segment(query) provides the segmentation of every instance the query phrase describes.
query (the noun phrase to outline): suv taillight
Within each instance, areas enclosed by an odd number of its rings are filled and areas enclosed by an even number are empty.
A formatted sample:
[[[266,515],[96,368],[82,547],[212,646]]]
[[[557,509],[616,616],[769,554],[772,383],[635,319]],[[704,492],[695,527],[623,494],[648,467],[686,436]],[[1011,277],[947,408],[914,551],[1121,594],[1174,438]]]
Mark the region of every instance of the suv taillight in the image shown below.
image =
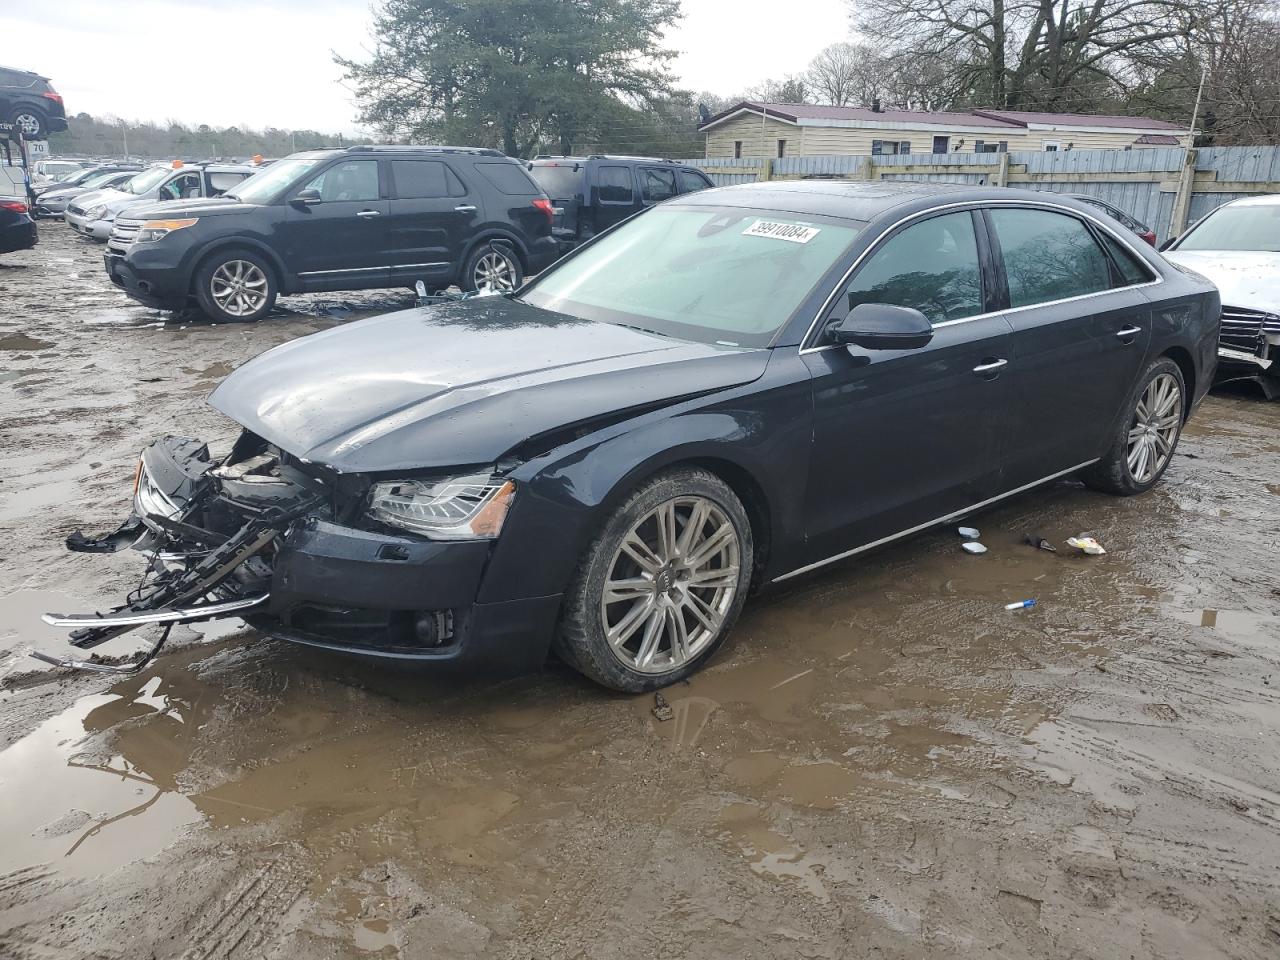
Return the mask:
[[[28,206],[25,202],[16,200],[0,200],[0,208],[9,211],[17,213],[28,213]]]
[[[48,91],[41,94],[41,96],[56,102],[60,104],[64,104],[63,97],[59,94],[52,91]]]
[[[550,200],[545,198],[537,198],[532,201],[532,206],[544,213],[547,217],[549,222],[554,220],[554,214],[552,204]]]

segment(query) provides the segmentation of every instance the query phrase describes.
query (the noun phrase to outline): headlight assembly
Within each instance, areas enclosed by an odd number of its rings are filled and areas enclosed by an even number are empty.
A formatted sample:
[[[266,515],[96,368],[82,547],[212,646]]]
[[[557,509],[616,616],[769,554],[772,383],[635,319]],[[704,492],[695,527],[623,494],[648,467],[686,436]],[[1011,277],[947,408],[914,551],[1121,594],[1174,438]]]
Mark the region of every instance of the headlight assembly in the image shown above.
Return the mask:
[[[198,222],[198,218],[184,218],[182,219],[158,220],[148,220],[143,223],[136,237],[136,242],[155,242],[172,232],[192,226]]]
[[[107,210],[106,205],[97,205],[87,210],[85,214],[86,219],[91,220],[95,220],[102,219]]]
[[[378,483],[372,488],[368,512],[371,517],[387,524],[409,530],[432,539],[447,540],[493,539],[498,536],[515,493],[515,483],[484,474],[436,480],[409,480]]]

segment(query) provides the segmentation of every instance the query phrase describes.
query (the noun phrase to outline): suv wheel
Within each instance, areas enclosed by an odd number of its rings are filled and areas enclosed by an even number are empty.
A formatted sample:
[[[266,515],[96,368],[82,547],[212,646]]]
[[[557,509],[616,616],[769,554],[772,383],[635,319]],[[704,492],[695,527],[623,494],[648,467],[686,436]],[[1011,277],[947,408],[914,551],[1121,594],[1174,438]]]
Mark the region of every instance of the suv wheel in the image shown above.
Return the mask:
[[[587,547],[566,597],[554,648],[561,659],[595,681],[618,691],[641,692],[670,685],[696,671],[719,647],[743,608],[753,568],[753,541],[750,523],[740,500],[722,480],[703,469],[687,468],[665,472],[642,485],[610,515],[598,537]]]
[[[20,107],[14,111],[9,120],[13,125],[21,131],[26,140],[41,140],[46,139],[48,131],[47,122],[40,112],[32,108]]]
[[[196,299],[202,311],[214,322],[250,322],[259,320],[273,307],[278,292],[273,270],[261,255],[246,249],[227,249],[210,257],[197,269],[194,283]]]
[[[515,290],[523,283],[523,270],[518,258],[507,244],[489,242],[481,245],[469,257],[463,271],[463,289],[467,291],[496,290],[503,293]]]

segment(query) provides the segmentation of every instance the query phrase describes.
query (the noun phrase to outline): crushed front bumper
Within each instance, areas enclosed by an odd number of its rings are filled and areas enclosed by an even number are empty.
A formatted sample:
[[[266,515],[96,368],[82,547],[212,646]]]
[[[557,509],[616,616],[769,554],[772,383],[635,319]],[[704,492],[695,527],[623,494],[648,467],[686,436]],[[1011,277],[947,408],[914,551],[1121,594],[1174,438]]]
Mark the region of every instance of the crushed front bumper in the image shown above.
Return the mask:
[[[435,541],[352,526],[351,494],[338,479],[304,471],[287,456],[246,433],[225,460],[213,460],[203,442],[169,437],[144,449],[138,473],[133,516],[114,534],[96,540],[73,534],[67,546],[79,552],[107,552],[130,546],[146,554],[153,578],[146,588],[117,609],[102,614],[45,616],[48,622],[75,627],[69,642],[85,649],[147,624],[170,624],[234,616],[277,638],[344,653],[474,667],[506,672],[536,669],[545,657],[545,644],[525,642],[529,636],[549,636],[559,611],[559,595],[485,604],[476,602],[492,543],[488,541]]]

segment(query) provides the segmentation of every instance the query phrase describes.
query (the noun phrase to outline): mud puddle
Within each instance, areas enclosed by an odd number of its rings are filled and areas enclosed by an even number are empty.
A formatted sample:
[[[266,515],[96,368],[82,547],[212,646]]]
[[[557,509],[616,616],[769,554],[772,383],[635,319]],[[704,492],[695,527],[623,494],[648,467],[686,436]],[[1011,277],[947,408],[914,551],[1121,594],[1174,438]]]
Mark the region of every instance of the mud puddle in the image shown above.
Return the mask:
[[[188,633],[143,674],[119,681],[78,678],[10,686],[0,700],[0,830],[0,953],[7,956],[310,957],[850,957],[1272,957],[1280,940],[1280,587],[1275,560],[1280,519],[1280,407],[1229,394],[1206,401],[1164,483],[1147,497],[1115,500],[1063,483],[970,519],[991,552],[969,557],[952,529],[926,535],[751,602],[732,638],[704,672],[665,692],[673,719],[657,720],[653,698],[609,696],[559,666],[510,682],[448,680],[329,657],[235,629],[228,635]],[[103,283],[96,249],[49,228],[27,270],[0,273],[0,293],[20,308],[0,319],[0,336],[19,334],[49,345],[4,353],[0,366],[23,375],[0,383],[0,521],[11,542],[1,558],[0,647],[65,645],[28,632],[39,608],[83,609],[118,596],[138,573],[131,557],[73,557],[60,546],[69,531],[110,529],[125,511],[136,450],[159,432],[225,437],[235,430],[202,403],[203,395],[240,363],[275,344],[402,301],[384,294],[300,305],[251,327],[150,320]],[[1105,557],[1071,555],[1062,541],[1087,530],[1109,549]],[[1031,532],[1060,546],[1052,555],[1021,542]],[[1035,608],[1009,613],[1004,604],[1033,597]]]

